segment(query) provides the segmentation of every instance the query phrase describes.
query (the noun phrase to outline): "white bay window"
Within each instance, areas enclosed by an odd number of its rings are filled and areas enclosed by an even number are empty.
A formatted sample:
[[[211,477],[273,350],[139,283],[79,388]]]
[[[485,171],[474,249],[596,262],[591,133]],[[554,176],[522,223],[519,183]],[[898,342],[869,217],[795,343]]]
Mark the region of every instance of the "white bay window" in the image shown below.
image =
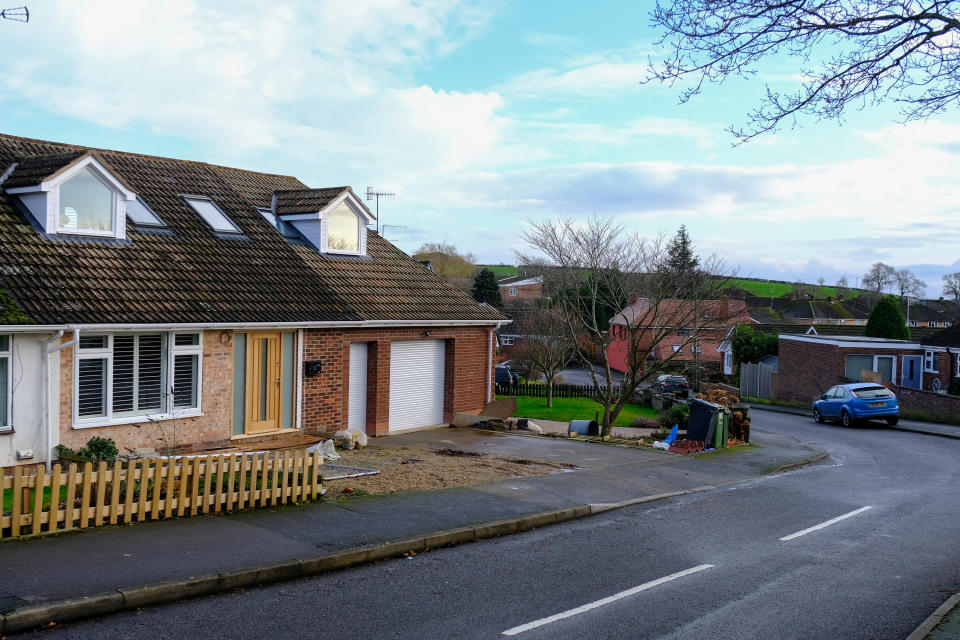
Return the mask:
[[[200,410],[201,348],[200,333],[180,333],[153,332],[149,333],[124,333],[81,336],[76,350],[75,385],[75,427],[130,423],[142,418],[161,419],[187,414],[196,415]]]

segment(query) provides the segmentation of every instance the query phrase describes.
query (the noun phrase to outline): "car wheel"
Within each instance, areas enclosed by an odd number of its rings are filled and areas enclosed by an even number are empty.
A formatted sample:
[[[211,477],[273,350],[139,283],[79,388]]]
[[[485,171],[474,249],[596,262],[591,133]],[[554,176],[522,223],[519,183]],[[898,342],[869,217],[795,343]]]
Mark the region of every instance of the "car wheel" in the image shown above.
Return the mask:
[[[841,414],[841,421],[844,427],[852,427],[853,421],[847,410],[843,410]]]
[[[899,420],[898,416],[892,416],[886,418],[886,421],[888,425],[893,426],[897,424]]]
[[[813,415],[815,422],[823,424],[824,420],[824,419],[821,413],[818,408],[815,407],[813,410]]]

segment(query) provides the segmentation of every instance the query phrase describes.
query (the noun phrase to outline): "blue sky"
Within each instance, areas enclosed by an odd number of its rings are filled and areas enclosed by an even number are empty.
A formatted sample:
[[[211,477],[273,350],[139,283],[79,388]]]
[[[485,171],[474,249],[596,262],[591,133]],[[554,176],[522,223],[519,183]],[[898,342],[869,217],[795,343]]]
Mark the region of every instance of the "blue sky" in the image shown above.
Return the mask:
[[[842,124],[801,119],[799,125],[734,148],[725,127],[740,124],[767,87],[787,88],[800,71],[792,59],[772,59],[752,78],[709,87],[690,103],[678,105],[678,89],[641,83],[648,60],[661,56],[645,2],[438,1],[377,0],[278,2],[43,0],[30,2],[30,24],[0,22],[0,55],[6,63],[0,78],[0,131],[18,135],[212,162],[297,176],[311,186],[352,185],[359,194],[369,186],[398,193],[380,205],[386,237],[409,252],[425,242],[448,241],[484,262],[511,262],[526,218],[613,215],[627,228],[649,236],[668,234],[685,223],[700,253],[717,253],[746,276],[834,283],[843,274],[854,284],[874,260],[911,269],[928,282],[928,296],[939,296],[941,274],[960,270],[957,213],[960,200],[960,120],[952,114],[922,123],[897,124],[894,105],[850,112]]]

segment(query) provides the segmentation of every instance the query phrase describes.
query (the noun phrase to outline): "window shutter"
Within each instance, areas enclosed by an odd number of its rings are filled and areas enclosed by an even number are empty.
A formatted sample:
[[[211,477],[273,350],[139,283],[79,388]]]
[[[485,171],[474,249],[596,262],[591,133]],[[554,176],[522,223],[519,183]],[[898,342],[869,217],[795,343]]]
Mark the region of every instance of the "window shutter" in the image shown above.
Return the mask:
[[[81,359],[78,363],[78,417],[97,417],[106,415],[106,359]]]

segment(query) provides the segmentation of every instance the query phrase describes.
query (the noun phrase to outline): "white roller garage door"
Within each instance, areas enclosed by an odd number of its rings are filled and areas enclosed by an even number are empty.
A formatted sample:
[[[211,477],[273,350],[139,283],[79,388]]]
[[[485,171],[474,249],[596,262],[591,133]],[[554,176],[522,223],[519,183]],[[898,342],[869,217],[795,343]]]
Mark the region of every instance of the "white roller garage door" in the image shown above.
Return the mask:
[[[445,342],[438,340],[395,342],[391,342],[390,375],[389,427],[390,432],[443,423]]]

